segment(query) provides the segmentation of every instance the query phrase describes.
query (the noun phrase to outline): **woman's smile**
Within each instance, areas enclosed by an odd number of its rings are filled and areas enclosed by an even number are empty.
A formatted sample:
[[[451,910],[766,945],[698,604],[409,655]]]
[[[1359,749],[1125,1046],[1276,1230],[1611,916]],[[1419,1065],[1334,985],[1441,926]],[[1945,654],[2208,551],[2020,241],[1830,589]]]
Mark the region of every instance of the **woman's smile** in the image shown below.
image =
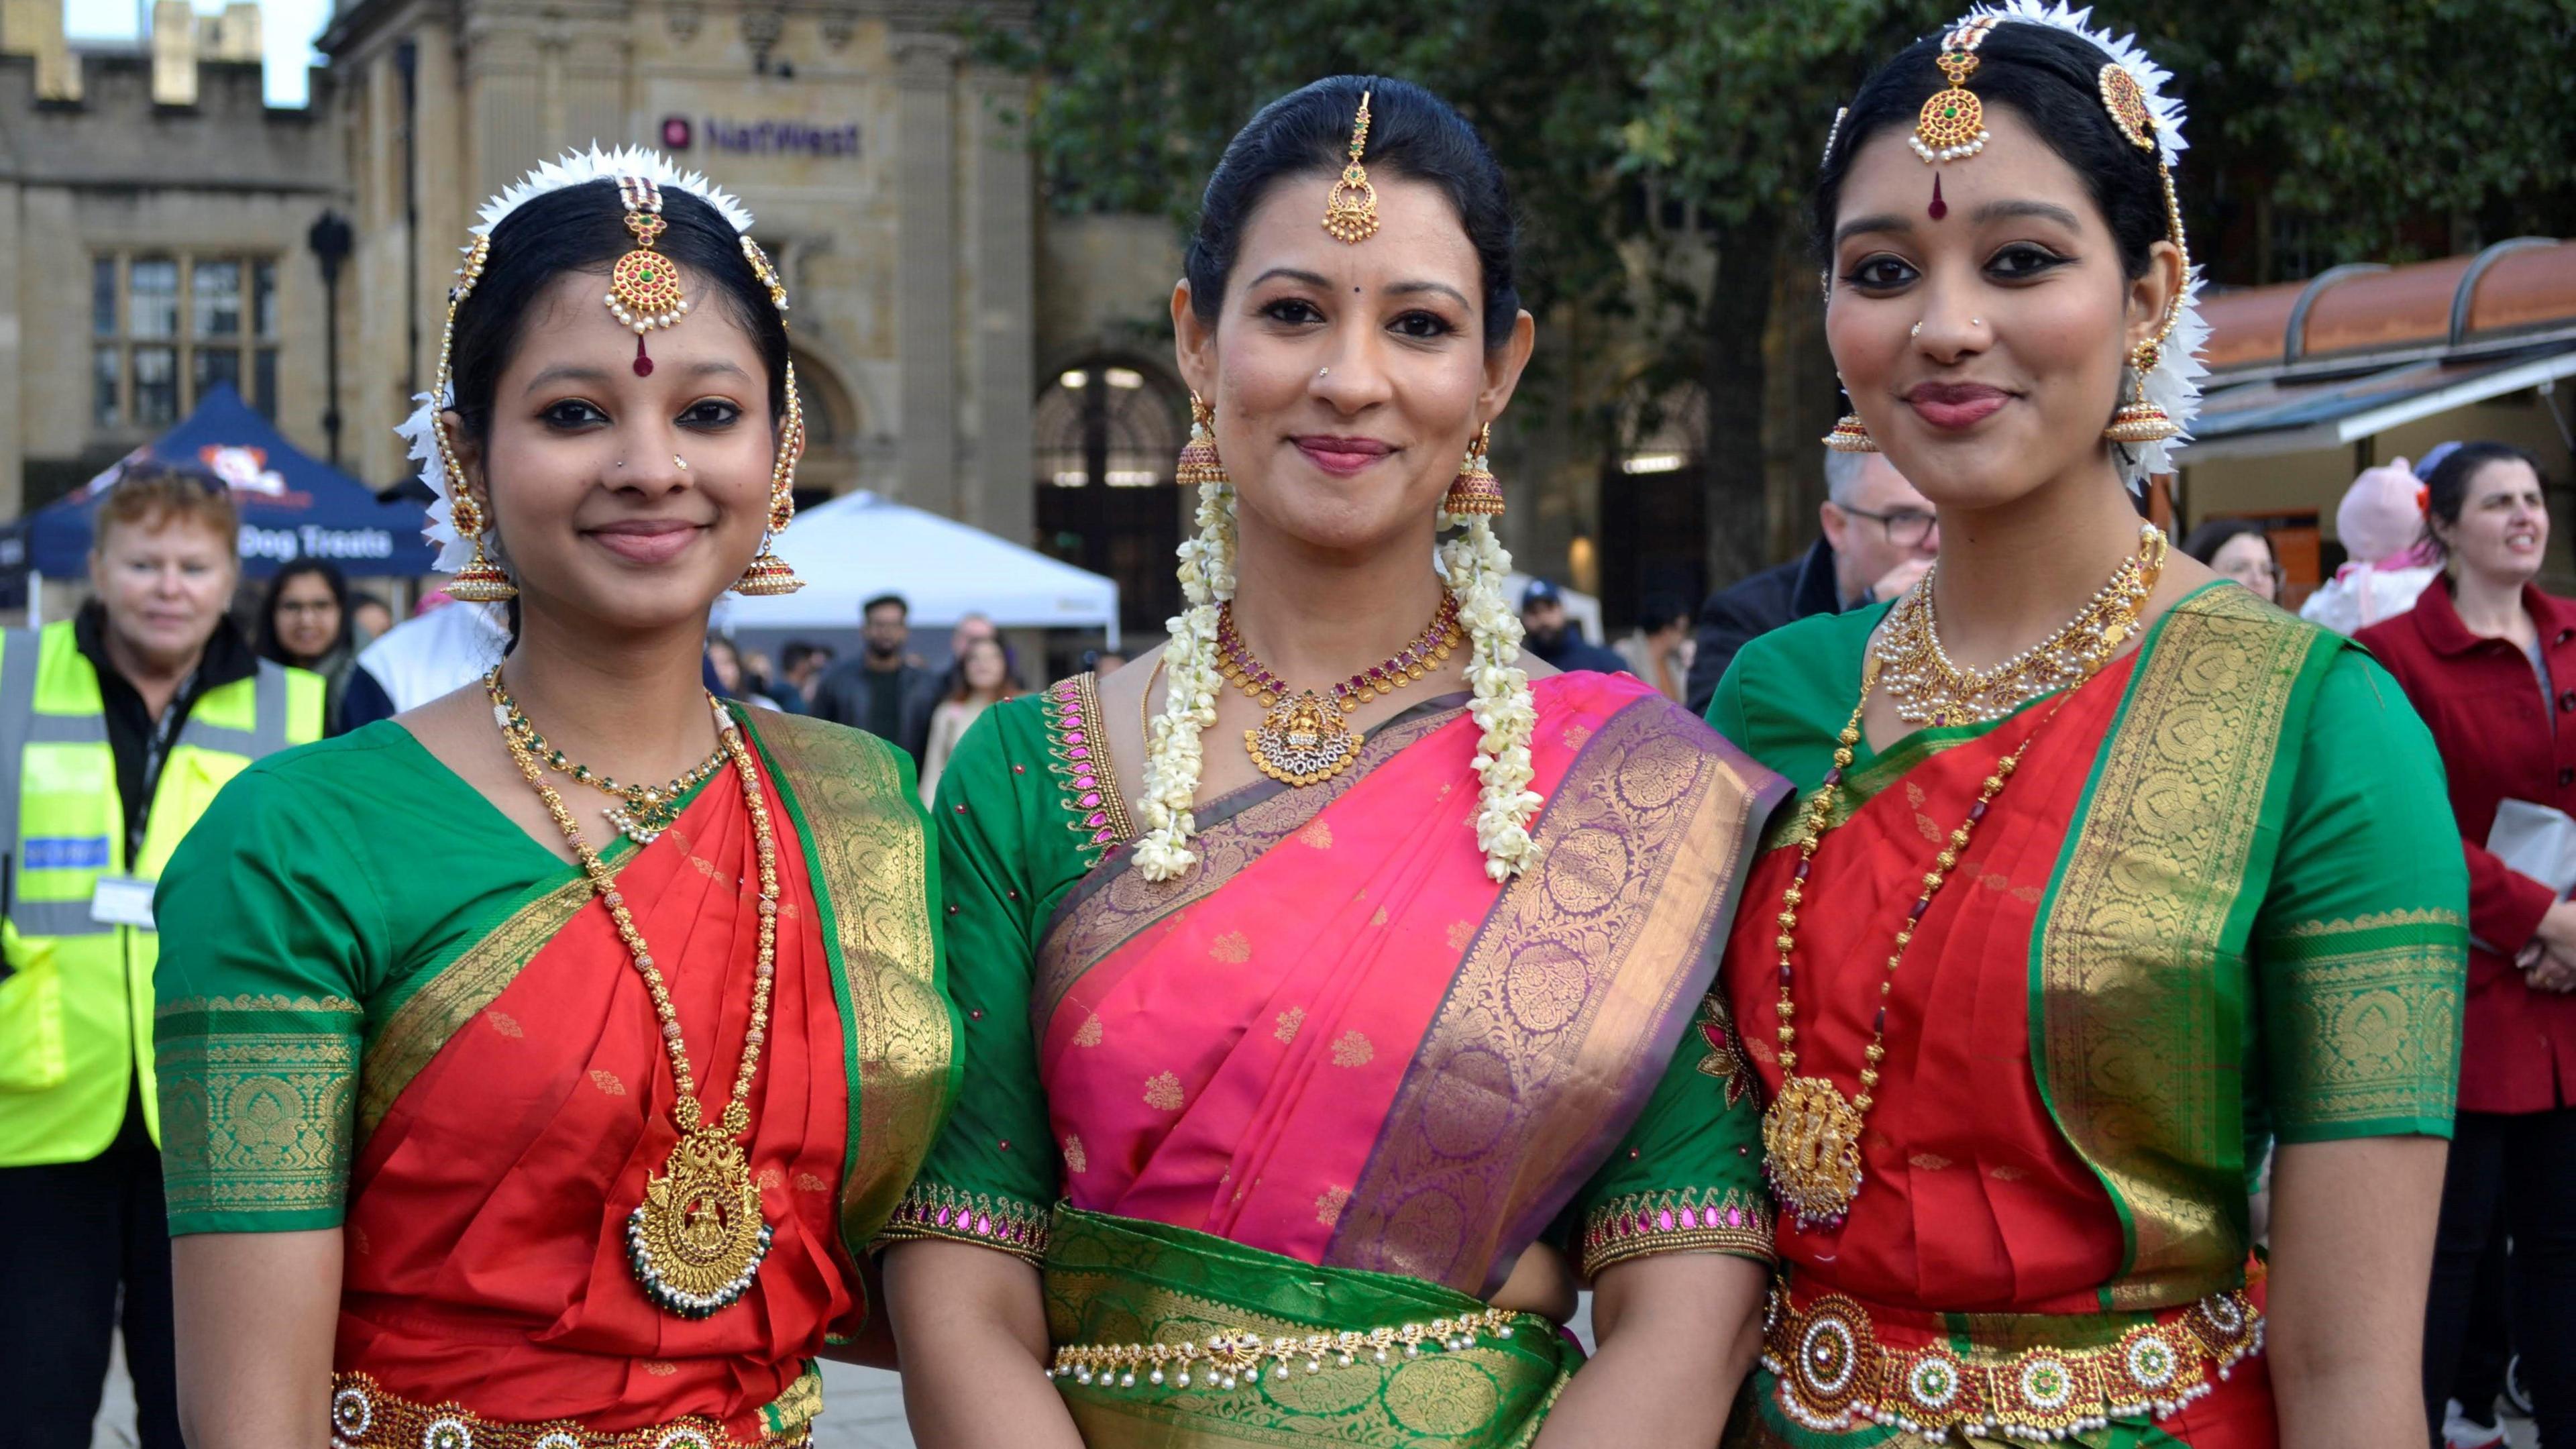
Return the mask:
[[[1301,435],[1291,438],[1292,445],[1320,470],[1338,477],[1354,476],[1399,452],[1396,446],[1374,438],[1325,435]]]
[[[705,525],[672,518],[625,519],[584,530],[584,535],[623,559],[639,564],[656,565],[670,562],[707,531]]]

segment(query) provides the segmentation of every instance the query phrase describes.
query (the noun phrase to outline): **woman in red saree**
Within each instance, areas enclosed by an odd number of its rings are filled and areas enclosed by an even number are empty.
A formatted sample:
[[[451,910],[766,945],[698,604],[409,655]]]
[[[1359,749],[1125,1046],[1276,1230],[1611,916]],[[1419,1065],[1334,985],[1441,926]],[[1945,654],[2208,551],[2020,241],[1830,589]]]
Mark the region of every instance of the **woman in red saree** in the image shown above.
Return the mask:
[[[1231,1446],[1319,1437],[1350,1446],[1711,1442],[1749,1356],[1770,1220],[1724,1010],[1707,997],[1742,863],[1780,785],[1652,689],[1624,676],[1558,674],[1522,657],[1488,520],[1500,501],[1478,436],[1507,403],[1532,337],[1511,285],[1509,213],[1490,156],[1438,98],[1395,81],[1321,80],[1257,115],[1220,163],[1175,312],[1183,374],[1206,393],[1182,471],[1201,488],[1200,535],[1183,549],[1190,604],[1169,645],[1102,681],[1086,675],[992,710],[963,741],[938,793],[946,925],[968,1069],[958,1106],[891,1226],[887,1277],[915,1434],[924,1445]],[[1572,1267],[1594,1279],[1601,1353],[1588,1364],[1558,1329],[1573,1306]],[[1466,524],[1443,552],[1448,587],[1427,566],[1440,513]]]
[[[1832,1449],[2067,1438],[2100,1449],[2421,1446],[2415,1383],[2433,1220],[2457,1071],[2465,886],[2430,738],[2386,673],[2343,639],[2278,612],[2144,530],[2123,484],[2159,470],[2195,402],[2190,281],[2169,180],[2180,118],[2144,55],[2058,10],[2017,3],[1922,41],[1866,80],[1829,144],[1815,211],[1830,261],[1827,333],[1854,407],[1829,444],[1881,450],[1940,512],[1941,560],[1893,606],[1803,621],[1748,645],[1717,689],[1710,722],[1807,794],[1769,839],[1728,952],[1725,987],[1766,1096],[1766,1168],[1782,1208],[1765,1353],[1733,1442]],[[2247,1175],[2277,1139],[2268,1273],[2249,1264]]]
[[[827,724],[715,705],[698,683],[707,608],[726,587],[775,591],[785,570],[768,551],[801,441],[778,287],[735,202],[646,152],[590,153],[544,169],[489,208],[450,305],[448,368],[411,430],[454,527],[450,562],[467,597],[514,597],[515,645],[481,685],[244,773],[182,847],[160,890],[159,1041],[176,1264],[182,1415],[200,1449],[333,1445],[439,1449],[714,1449],[801,1444],[821,1403],[815,1357],[846,1353],[867,1319],[856,1254],[889,1213],[946,1105],[954,1069],[928,902],[935,878],[907,764],[889,745]]]

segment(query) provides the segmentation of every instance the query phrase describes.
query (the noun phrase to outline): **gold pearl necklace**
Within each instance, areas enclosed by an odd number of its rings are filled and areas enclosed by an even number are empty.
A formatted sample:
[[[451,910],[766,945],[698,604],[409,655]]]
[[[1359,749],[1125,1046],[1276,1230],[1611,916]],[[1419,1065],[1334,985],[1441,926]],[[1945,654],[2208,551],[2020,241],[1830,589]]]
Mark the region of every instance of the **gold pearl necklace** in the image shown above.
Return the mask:
[[[2005,717],[2030,700],[2090,677],[2120,646],[2158,582],[2167,554],[2166,536],[2152,523],[2141,526],[2139,552],[2125,559],[2076,615],[2048,636],[1992,668],[1981,671],[1954,664],[1940,642],[1934,593],[1937,564],[1892,608],[1872,651],[1884,668],[1883,686],[1905,723],[1935,726],[1986,723]]]
[[[497,665],[484,679],[497,724],[515,765],[537,794],[572,849],[596,897],[602,901],[650,994],[676,1087],[672,1118],[680,1133],[658,1178],[648,1173],[645,1195],[627,1219],[630,1267],[653,1303],[680,1318],[703,1318],[738,1300],[750,1289],[773,1239],[739,1139],[750,1127],[748,1095],[764,1045],[774,984],[779,891],[773,826],[751,757],[735,722],[711,694],[706,697],[717,724],[721,750],[733,765],[754,825],[759,875],[758,953],[750,1020],[731,1096],[714,1124],[706,1122],[676,1009],[665,980],[608,867],[592,847],[518,731]]]
[[[2090,678],[2136,626],[2164,557],[2162,534],[2150,524],[2144,531],[2146,588],[2116,594],[2122,602],[2105,615],[2090,607],[2077,619],[2093,636],[2069,647],[2069,656],[2090,661],[2079,678],[2071,679],[2028,736],[1987,774],[1966,817],[1946,838],[1894,938],[1879,985],[1879,1001],[1858,1077],[1860,1092],[1850,1099],[1824,1075],[1797,1075],[1794,986],[1796,930],[1815,856],[1830,828],[1846,772],[1854,761],[1869,697],[1885,676],[1884,653],[1875,649],[1863,660],[1861,696],[1838,736],[1832,766],[1806,805],[1799,827],[1800,856],[1777,913],[1778,1059],[1783,1075],[1782,1089],[1762,1114],[1766,1177],[1800,1229],[1841,1224],[1864,1180],[1860,1149],[1866,1116],[1875,1104],[1894,977],[1933,901],[2027,752],[2084,679]],[[2096,604],[2142,563],[2134,556],[2124,562]],[[1929,576],[1915,592],[1928,595]]]

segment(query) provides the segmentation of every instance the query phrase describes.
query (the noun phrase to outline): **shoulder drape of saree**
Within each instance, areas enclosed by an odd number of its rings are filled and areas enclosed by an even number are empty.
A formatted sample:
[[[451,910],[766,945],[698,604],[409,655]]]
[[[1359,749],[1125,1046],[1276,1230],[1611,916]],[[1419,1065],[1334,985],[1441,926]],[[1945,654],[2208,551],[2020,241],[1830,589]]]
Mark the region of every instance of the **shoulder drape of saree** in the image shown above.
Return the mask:
[[[2125,1261],[2103,1295],[2106,1308],[2156,1308],[2185,1303],[2239,1281],[2245,1256],[2246,1079],[2257,1029],[2248,946],[2275,875],[2317,688],[2350,641],[2284,614],[2242,590],[2220,586],[2192,595],[2159,622],[2091,776],[2044,909],[2047,926],[2030,946],[2034,1065],[2055,1119],[2120,1209]],[[2456,1035],[2456,995],[2429,1034],[2448,1040]],[[2400,943],[2410,964],[2420,957],[2425,920]],[[2398,1046],[2417,1032],[2392,1029],[2384,1037]],[[2419,1004],[2431,1014],[2447,1004],[2433,993]]]
[[[821,721],[768,710],[742,710],[756,744],[773,769],[812,875],[842,1028],[851,1103],[841,1217],[842,1241],[857,1254],[881,1229],[926,1154],[955,1093],[963,1068],[954,1007],[945,994],[940,942],[929,907],[938,896],[937,863],[906,755],[884,741]]]
[[[1548,804],[1540,819],[1541,867],[1504,887],[1486,879],[1472,836],[1474,727],[1453,705],[1379,729],[1347,785],[1261,792],[1201,819],[1202,868],[1165,887],[1104,869],[1069,897],[1040,949],[1038,1062],[1074,1207],[1199,1231],[1308,1263],[1400,1274],[1470,1294],[1485,1293],[1597,1168],[1660,1080],[1709,982],[1753,831],[1786,788],[1659,696],[1630,680],[1571,675],[1542,682],[1534,764]]]

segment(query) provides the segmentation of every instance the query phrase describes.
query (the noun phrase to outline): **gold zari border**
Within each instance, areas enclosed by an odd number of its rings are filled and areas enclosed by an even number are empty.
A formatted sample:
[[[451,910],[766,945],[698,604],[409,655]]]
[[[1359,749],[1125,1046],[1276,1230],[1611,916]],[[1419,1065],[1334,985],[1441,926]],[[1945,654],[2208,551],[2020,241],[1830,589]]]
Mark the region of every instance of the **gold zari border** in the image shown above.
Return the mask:
[[[1773,1289],[1767,1310],[1762,1365],[1776,1377],[1776,1402],[1787,1418],[1812,1430],[1834,1433],[1870,1423],[1936,1439],[1954,1428],[1979,1437],[2054,1439],[2105,1427],[2115,1418],[2168,1417],[2207,1393],[2241,1360],[2262,1350],[2262,1314],[2240,1290],[2211,1295],[2169,1321],[2139,1323],[2108,1345],[2079,1349],[2039,1346],[2012,1352],[1977,1345],[1958,1352],[1936,1344],[1906,1350],[1880,1344],[1866,1308],[1848,1297],[1833,1294],[1794,1308],[1782,1289]]]

